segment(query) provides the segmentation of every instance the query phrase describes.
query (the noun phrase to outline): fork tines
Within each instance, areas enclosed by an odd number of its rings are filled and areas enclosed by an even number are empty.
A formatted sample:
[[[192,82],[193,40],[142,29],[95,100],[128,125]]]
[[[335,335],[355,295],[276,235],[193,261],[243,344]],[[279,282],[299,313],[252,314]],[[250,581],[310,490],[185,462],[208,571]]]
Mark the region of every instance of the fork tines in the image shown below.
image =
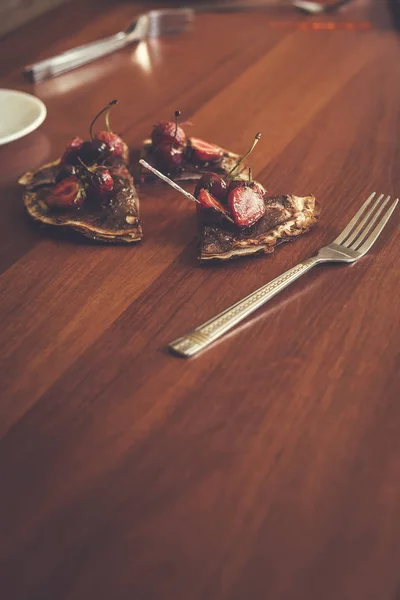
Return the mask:
[[[149,11],[148,15],[148,37],[155,37],[161,34],[172,34],[183,31],[189,27],[193,21],[194,15],[194,11],[189,8],[183,8],[181,9],[162,9]]]
[[[399,198],[390,203],[391,197],[382,194],[375,200],[376,194],[374,191],[369,197],[343,231],[333,242],[358,253],[364,254],[368,251],[379,236],[399,202]]]

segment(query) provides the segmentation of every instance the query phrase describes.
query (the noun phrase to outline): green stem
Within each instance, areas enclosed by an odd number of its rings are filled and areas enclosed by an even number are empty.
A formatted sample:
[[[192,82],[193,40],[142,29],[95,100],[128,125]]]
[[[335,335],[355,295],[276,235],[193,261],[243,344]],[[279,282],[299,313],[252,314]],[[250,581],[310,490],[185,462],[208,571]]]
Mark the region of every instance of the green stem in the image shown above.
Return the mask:
[[[177,134],[179,117],[181,116],[181,112],[180,110],[176,110],[174,114],[175,118],[175,128],[174,137],[171,144],[171,149],[173,149]]]
[[[118,103],[118,100],[113,100],[96,115],[92,121],[90,125],[90,136],[93,141],[93,127],[98,118],[106,111],[107,111],[114,105]],[[106,119],[106,124],[108,128],[109,124],[107,117]],[[110,131],[110,129],[107,130]]]
[[[243,162],[251,153],[254,149],[261,137],[261,132],[257,133],[251,147],[250,148],[239,160],[236,164],[227,175],[226,174],[225,180],[231,179],[236,171],[237,171],[239,167]]]

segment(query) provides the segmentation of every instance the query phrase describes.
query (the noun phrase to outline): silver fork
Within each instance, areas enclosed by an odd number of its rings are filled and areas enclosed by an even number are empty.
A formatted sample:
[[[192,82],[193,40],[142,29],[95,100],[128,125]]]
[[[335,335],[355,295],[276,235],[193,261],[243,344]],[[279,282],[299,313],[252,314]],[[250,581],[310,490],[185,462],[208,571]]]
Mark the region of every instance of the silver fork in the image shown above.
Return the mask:
[[[36,83],[62,74],[123,48],[134,42],[138,42],[147,38],[157,37],[169,34],[176,34],[187,30],[194,17],[192,9],[181,8],[183,9],[168,9],[152,10],[141,15],[129,24],[126,30],[94,42],[85,44],[48,59],[24,67],[24,73],[27,78]]]
[[[186,335],[169,344],[169,349],[183,357],[191,357],[207,347],[296,280],[312,268],[320,263],[333,262],[353,263],[365,255],[370,249],[377,239],[387,223],[398,203],[398,198],[390,204],[390,196],[381,195],[374,201],[376,194],[372,193],[361,208],[339,236],[331,243],[320,249],[317,255],[306,260],[259,289]]]

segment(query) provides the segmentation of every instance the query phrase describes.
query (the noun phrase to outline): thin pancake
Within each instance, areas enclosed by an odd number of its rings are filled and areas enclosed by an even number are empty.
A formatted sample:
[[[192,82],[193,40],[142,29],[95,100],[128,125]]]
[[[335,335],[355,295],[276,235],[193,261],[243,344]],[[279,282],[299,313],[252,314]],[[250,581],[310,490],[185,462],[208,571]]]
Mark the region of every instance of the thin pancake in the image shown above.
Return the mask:
[[[118,170],[122,165],[116,165],[113,173],[113,166],[110,166],[114,181],[114,191],[109,201],[104,203],[89,201],[79,210],[63,212],[50,209],[46,203],[46,199],[55,183],[55,178],[58,170],[59,160],[42,166],[38,171],[25,173],[18,182],[26,187],[23,196],[25,206],[29,215],[35,220],[44,224],[62,227],[69,227],[91,239],[111,243],[127,243],[138,242],[142,237],[142,230],[139,217],[139,201],[131,175],[121,176]]]
[[[279,243],[292,240],[308,231],[316,222],[318,218],[318,213],[314,196],[299,197],[291,195],[283,196],[264,196],[265,214],[259,221],[249,228],[241,229],[222,218],[215,216],[215,211],[210,210],[198,209],[200,233],[200,260],[227,260],[235,257],[265,253],[272,253]]]

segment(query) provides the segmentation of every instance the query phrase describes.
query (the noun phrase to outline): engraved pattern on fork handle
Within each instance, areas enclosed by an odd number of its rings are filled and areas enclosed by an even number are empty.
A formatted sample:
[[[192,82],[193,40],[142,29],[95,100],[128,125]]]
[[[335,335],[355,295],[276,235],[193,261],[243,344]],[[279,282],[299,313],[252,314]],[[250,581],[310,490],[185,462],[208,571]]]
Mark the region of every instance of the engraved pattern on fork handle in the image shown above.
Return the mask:
[[[289,270],[243,299],[215,317],[195,329],[191,332],[169,344],[169,349],[184,357],[191,357],[207,347],[256,310],[306,272],[316,265],[319,261],[316,257],[312,257]]]

